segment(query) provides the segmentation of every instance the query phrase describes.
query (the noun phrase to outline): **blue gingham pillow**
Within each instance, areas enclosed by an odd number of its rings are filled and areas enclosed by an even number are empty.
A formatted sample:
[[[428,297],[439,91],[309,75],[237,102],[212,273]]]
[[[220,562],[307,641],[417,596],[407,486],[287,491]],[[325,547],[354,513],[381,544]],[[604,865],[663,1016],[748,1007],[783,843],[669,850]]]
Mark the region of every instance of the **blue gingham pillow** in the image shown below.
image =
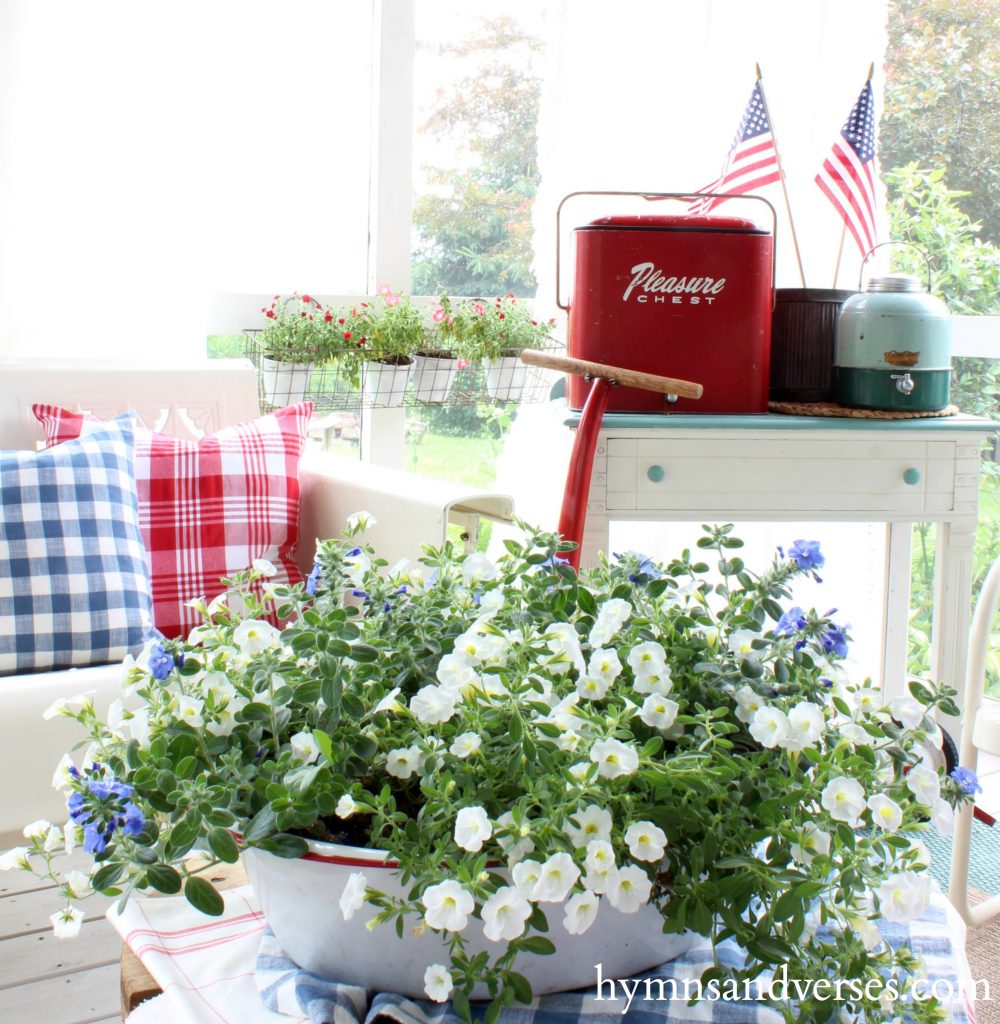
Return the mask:
[[[118,661],[141,646],[152,629],[151,593],[145,548],[139,531],[132,422],[126,414],[82,437],[40,452],[0,451],[0,674],[37,671]]]

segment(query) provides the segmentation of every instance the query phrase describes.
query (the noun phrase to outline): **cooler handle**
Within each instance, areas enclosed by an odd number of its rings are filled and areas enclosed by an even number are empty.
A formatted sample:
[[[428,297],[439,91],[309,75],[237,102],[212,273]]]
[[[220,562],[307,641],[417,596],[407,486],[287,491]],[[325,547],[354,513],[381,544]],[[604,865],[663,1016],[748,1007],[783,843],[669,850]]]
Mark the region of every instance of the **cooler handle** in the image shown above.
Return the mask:
[[[927,251],[914,243],[903,240],[891,240],[882,243],[878,243],[869,250],[864,257],[859,273],[859,291],[863,291],[864,273],[867,263],[879,248],[892,245],[904,245],[916,250],[924,259],[927,272],[927,292],[931,293],[932,280],[931,275],[931,263]]]
[[[569,305],[561,302],[561,215],[563,207],[570,199],[581,196],[622,196],[637,197],[652,201],[664,199],[695,199],[709,196],[724,199],[748,199],[764,203],[771,212],[772,222],[772,255],[771,268],[772,312],[775,307],[776,299],[775,285],[777,244],[776,240],[777,222],[776,210],[769,201],[758,195],[737,193],[666,193],[623,191],[598,191],[582,190],[569,193],[560,202],[557,208],[556,243],[556,301],[559,308],[565,311],[569,311]]]

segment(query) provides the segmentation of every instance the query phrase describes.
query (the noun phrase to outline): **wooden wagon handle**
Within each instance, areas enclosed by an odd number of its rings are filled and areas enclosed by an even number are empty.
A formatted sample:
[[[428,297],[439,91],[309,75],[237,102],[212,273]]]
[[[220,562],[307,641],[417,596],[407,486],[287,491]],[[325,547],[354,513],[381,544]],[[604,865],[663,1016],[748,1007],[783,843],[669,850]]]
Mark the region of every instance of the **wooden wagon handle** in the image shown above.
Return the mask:
[[[622,385],[664,394],[674,394],[686,398],[699,399],[703,393],[702,384],[666,377],[639,371],[526,348],[520,355],[521,361],[526,364],[591,378],[602,378]]]

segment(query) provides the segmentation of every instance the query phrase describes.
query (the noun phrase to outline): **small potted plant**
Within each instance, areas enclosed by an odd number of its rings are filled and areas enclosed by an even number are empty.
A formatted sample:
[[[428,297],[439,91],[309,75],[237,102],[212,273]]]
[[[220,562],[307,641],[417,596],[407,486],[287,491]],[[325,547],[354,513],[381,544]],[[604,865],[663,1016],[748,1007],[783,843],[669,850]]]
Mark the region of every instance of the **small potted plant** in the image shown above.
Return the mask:
[[[905,1001],[917,960],[882,940],[878,921],[906,922],[922,915],[930,894],[929,855],[920,838],[931,823],[945,832],[976,783],[967,768],[946,775],[927,758],[939,738],[933,715],[958,712],[946,688],[918,683],[892,702],[843,670],[847,633],[826,616],[780,605],[794,579],[823,565],[818,543],[797,541],[758,575],[743,565],[731,526],[708,527],[698,546],[663,565],[630,553],[577,576],[562,560],[567,547],[553,534],[528,529],[497,561],[445,547],[389,569],[363,541],[364,515],[352,517],[346,540],[323,542],[306,589],[272,585],[254,597],[264,563],[234,580],[231,597],[213,601],[186,642],[152,643],[124,674],[127,698],[102,722],[86,697],[53,708],[79,722],[91,745],[82,762],[66,756],[54,780],[68,794],[69,830],[37,822],[26,828],[27,844],[0,857],[0,867],[23,867],[63,884],[68,902],[57,923],[63,934],[79,929],[79,879],[61,879],[52,864],[67,835],[93,856],[89,887],[101,892],[180,892],[205,913],[221,913],[222,899],[188,856],[197,848],[224,862],[243,857],[264,913],[291,958],[315,974],[445,1001],[470,1021],[470,998],[491,998],[486,1020],[536,991],[593,985],[596,962],[623,976],[682,951],[691,934],[738,940],[747,961],[718,963],[708,973],[716,984],[738,987],[779,966],[787,971],[786,995],[836,977],[849,986],[837,1004],[803,995],[777,1006],[788,1021],[846,1019],[888,1023],[899,1010],[882,998],[889,979]],[[908,1001],[907,1020],[938,1020],[935,1001]],[[280,632],[263,618],[274,607],[290,624]]]
[[[519,355],[525,348],[544,347],[555,321],[544,324],[534,319],[528,307],[513,295],[509,294],[492,300],[471,299],[458,303],[455,314],[456,332],[461,339],[460,354],[471,360],[482,360],[486,369],[487,393],[496,401],[516,400],[521,397],[527,378],[528,367],[520,362]]]
[[[452,310],[453,302],[447,295],[442,295],[432,310],[422,345],[415,355],[416,364],[413,385],[414,396],[421,401],[440,404],[446,400],[458,371],[461,367],[458,355],[460,343]],[[465,360],[460,361],[467,366]]]
[[[415,353],[421,346],[425,331],[423,315],[413,304],[410,298],[383,285],[373,303],[361,302],[341,316],[346,318],[345,330],[349,333],[363,362],[363,387],[367,401],[374,407],[402,405],[413,370]]]
[[[276,295],[270,305],[261,308],[266,322],[257,339],[260,350],[260,368],[262,397],[267,405],[273,407],[301,401],[307,394],[312,368],[330,359],[336,346],[333,311],[308,294],[295,293],[289,296]]]

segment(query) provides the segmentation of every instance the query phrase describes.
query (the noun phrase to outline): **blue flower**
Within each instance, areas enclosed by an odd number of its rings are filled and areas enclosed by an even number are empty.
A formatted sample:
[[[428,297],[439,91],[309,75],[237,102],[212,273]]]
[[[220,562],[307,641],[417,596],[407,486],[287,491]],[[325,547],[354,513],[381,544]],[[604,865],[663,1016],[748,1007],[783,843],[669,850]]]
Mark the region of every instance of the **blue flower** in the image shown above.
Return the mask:
[[[311,571],[306,580],[306,592],[311,596],[315,596],[317,588],[321,575],[321,566],[319,562],[315,562]]]
[[[800,607],[796,606],[787,610],[780,618],[774,630],[775,636],[788,636],[795,632],[804,628],[806,624],[806,619],[803,611]]]
[[[354,589],[350,592],[352,596],[361,600],[365,603],[372,601],[370,596],[364,589]]]
[[[175,665],[173,657],[165,651],[161,645],[157,644],[150,647],[149,660],[149,669],[155,679],[159,681],[163,681],[169,676]]]
[[[971,769],[964,767],[958,766],[950,773],[951,777],[955,780],[966,794],[974,794],[978,792],[982,792],[982,788],[978,780],[976,773]]]
[[[89,823],[84,826],[84,848],[87,853],[101,853],[106,849],[108,840],[113,832],[113,826],[108,829],[106,833],[102,833],[95,823]]]
[[[630,582],[636,582],[641,575],[645,575],[653,579],[659,579],[661,574],[656,564],[647,556],[641,553],[629,550],[623,553],[613,553],[615,558],[620,562],[635,560],[634,570],[627,575]]]
[[[126,835],[137,835],[142,832],[145,823],[145,819],[141,810],[133,803],[129,802],[124,805],[125,814],[120,823]]]
[[[824,649],[827,653],[833,653],[840,657],[846,657],[848,653],[848,647],[846,633],[846,627],[831,626],[822,638],[822,642]]]
[[[821,568],[825,562],[825,557],[820,553],[818,541],[808,541],[799,539],[794,541],[788,553],[789,558],[796,562],[799,568],[806,571]]]

